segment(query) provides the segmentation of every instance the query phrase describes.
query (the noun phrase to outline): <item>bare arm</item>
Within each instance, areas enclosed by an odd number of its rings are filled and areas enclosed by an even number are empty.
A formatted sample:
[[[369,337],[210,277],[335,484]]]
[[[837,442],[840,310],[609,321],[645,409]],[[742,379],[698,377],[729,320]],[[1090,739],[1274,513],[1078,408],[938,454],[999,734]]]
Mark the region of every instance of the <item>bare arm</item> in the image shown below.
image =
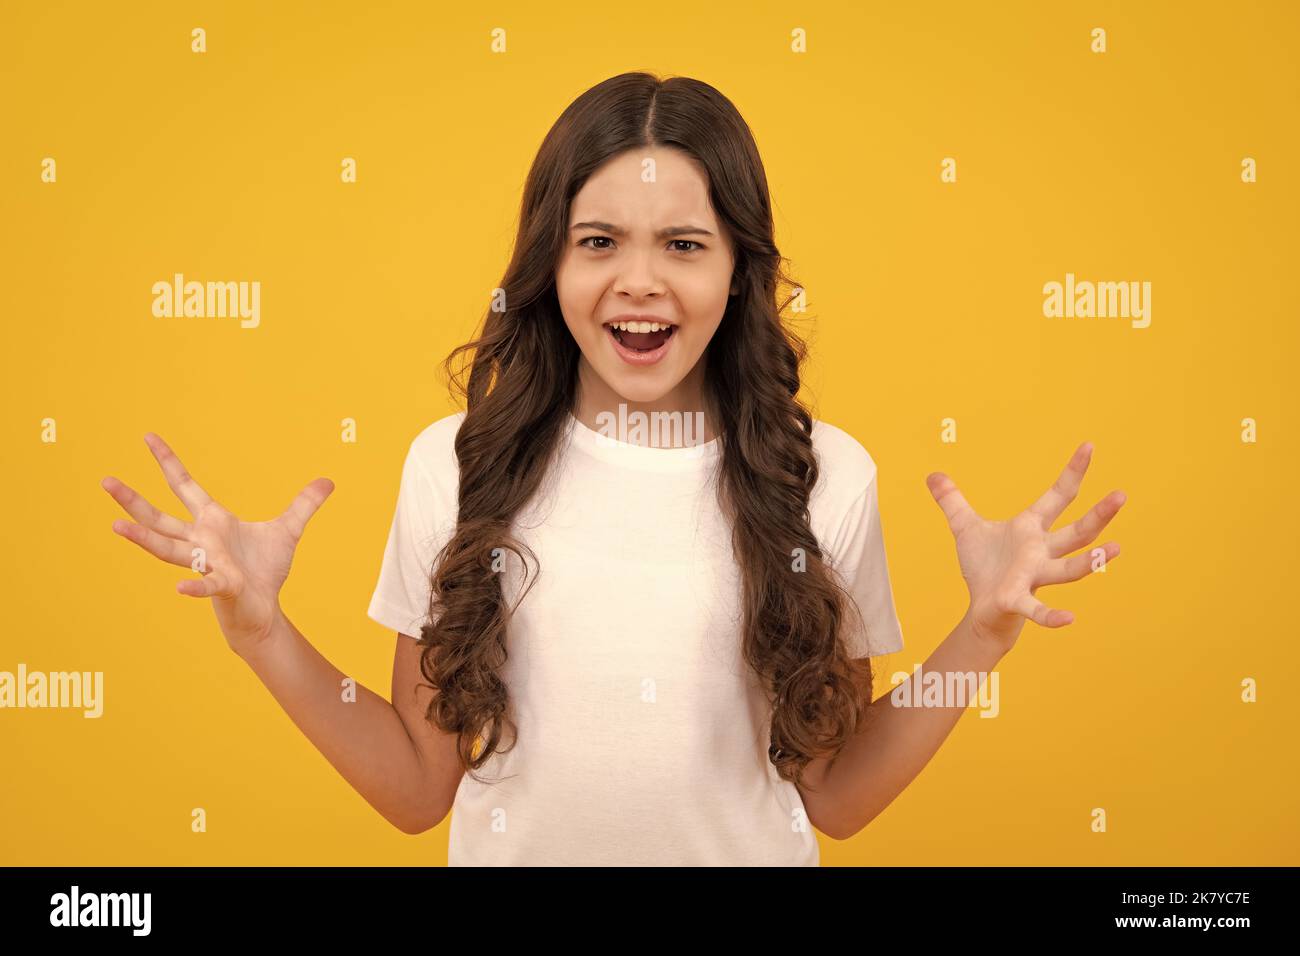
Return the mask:
[[[799,788],[811,821],[819,830],[837,839],[846,839],[864,828],[910,784],[939,749],[966,708],[962,705],[918,707],[894,706],[892,690],[870,703],[866,719],[833,761],[824,758],[810,762],[804,776],[811,788]],[[911,674],[897,692],[910,701],[913,682],[928,672],[974,672],[979,675],[992,671],[1003,655],[989,642],[980,640],[971,632],[969,616],[965,616],[922,666],[921,675]]]
[[[330,479],[318,478],[301,491],[282,514],[267,522],[244,522],[215,501],[193,477],[161,437],[149,432],[144,438],[172,489],[194,519],[189,521],[162,512],[122,481],[108,475],[100,484],[135,521],[115,520],[112,530],[160,560],[204,576],[178,581],[176,592],[196,598],[209,598],[228,646],[247,662],[302,732],[357,791],[388,820],[406,833],[420,833],[445,818],[462,775],[457,752],[457,735],[441,733],[423,717],[432,689],[424,686],[419,664],[421,648],[413,638],[399,633],[394,659],[392,705],[358,683],[344,690],[346,676],[321,655],[283,614],[278,596],[307,523],[335,487]]]
[[[1072,612],[1047,606],[1035,594],[1040,587],[1076,581],[1102,569],[1120,553],[1115,541],[1079,554],[1070,554],[1091,544],[1127,499],[1119,490],[1106,495],[1079,520],[1053,532],[1050,528],[1077,495],[1092,454],[1092,444],[1087,441],[1078,447],[1054,484],[1028,508],[1007,521],[988,521],[973,510],[950,477],[939,471],[927,476],[927,485],[954,533],[960,568],[971,598],[964,617],[921,667],[923,672],[988,674],[1014,646],[1027,619],[1047,628],[1064,627],[1074,620]],[[855,834],[881,812],[917,775],[943,743],[965,708],[961,701],[942,701],[942,706],[895,706],[892,692],[870,703],[863,723],[834,759],[818,757],[805,768],[811,788],[804,802],[814,826],[839,840]],[[915,673],[896,689],[901,699],[911,700]]]
[[[363,798],[392,824],[405,833],[419,834],[445,819],[462,775],[456,755],[456,735],[442,733],[423,718],[432,689],[415,686],[423,681],[418,668],[420,648],[414,638],[398,633],[394,661],[393,704],[358,683],[345,695],[345,675],[319,653],[282,612],[266,638],[239,652],[300,730]]]

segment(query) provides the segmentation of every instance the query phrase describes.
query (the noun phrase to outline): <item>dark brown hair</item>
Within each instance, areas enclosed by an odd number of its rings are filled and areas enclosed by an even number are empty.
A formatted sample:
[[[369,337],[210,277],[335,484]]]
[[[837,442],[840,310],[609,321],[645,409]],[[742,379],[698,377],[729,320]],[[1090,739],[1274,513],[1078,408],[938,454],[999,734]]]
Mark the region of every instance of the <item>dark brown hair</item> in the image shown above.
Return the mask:
[[[492,553],[529,551],[512,533],[512,520],[538,491],[575,403],[579,352],[559,307],[553,278],[566,240],[571,201],[590,175],[607,160],[628,150],[672,146],[695,158],[707,173],[712,206],[734,240],[736,289],[706,350],[705,400],[720,441],[719,503],[730,521],[742,583],[741,649],[772,703],[770,758],[782,777],[799,781],[810,759],[837,753],[865,713],[871,679],[869,659],[851,665],[840,638],[845,612],[857,610],[831,575],[809,522],[809,498],[819,476],[811,435],[813,417],[797,398],[806,345],[781,317],[798,288],[781,268],[765,172],[750,130],[732,103],[712,86],[693,79],[632,72],[609,78],[580,95],[550,128],[528,173],[514,253],[500,285],[506,308],[487,312],[480,337],[455,349],[444,363],[467,411],[454,442],[459,465],[458,522],[433,571],[428,623],[422,628],[422,674],[436,689],[426,716],[445,732],[458,734],[461,763],[472,776],[515,730],[500,669],[506,658],[509,614]],[[467,383],[455,360],[472,352]],[[796,549],[802,549],[806,567],[794,570]]]

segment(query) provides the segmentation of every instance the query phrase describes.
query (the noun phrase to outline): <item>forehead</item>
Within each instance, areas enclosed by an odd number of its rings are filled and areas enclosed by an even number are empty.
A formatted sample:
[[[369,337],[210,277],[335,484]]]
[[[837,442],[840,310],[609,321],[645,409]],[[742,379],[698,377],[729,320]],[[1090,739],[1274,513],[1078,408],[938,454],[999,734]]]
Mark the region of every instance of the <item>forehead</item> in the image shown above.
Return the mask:
[[[600,218],[632,229],[661,225],[661,220],[695,219],[709,225],[715,224],[709,197],[709,185],[706,173],[698,162],[680,150],[660,147],[630,150],[611,158],[594,172],[575,196],[570,208],[570,222]]]

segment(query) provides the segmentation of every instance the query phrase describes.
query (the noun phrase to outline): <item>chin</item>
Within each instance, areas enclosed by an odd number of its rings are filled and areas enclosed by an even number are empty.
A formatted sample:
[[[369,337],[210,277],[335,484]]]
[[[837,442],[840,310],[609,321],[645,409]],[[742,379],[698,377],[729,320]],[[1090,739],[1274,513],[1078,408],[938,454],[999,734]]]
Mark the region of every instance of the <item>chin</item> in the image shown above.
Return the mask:
[[[628,403],[649,403],[656,402],[670,392],[674,384],[670,377],[660,374],[649,376],[631,376],[621,374],[608,381],[615,393]]]

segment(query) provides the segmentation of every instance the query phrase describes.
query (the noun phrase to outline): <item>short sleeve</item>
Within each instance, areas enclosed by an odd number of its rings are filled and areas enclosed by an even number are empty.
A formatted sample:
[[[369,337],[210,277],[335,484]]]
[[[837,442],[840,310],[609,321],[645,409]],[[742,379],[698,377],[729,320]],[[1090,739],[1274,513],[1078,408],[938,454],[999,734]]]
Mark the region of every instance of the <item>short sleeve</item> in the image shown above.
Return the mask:
[[[369,604],[368,617],[389,629],[418,638],[428,618],[433,563],[449,532],[455,528],[447,493],[441,493],[420,461],[418,439],[409,450],[403,466],[396,507],[389,533],[378,580]]]
[[[878,483],[874,469],[869,484],[850,507],[840,524],[832,542],[832,564],[841,575],[841,581],[857,606],[862,620],[849,609],[844,624],[848,651],[851,658],[875,656],[900,651],[903,646],[902,632],[893,597],[878,505]]]

